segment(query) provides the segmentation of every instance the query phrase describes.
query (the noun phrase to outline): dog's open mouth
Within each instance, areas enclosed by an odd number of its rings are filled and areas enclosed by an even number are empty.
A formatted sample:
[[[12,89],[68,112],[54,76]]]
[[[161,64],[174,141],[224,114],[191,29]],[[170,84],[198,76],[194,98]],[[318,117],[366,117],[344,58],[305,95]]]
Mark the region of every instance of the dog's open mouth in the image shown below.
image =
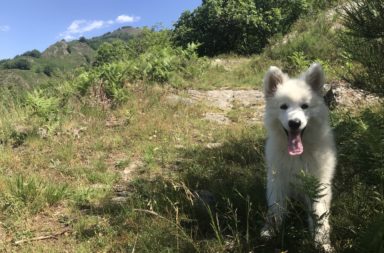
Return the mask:
[[[288,138],[288,151],[289,155],[293,156],[300,155],[302,154],[304,150],[302,142],[302,136],[305,129],[305,128],[302,130],[295,130],[297,131],[291,130],[289,131],[284,128]]]

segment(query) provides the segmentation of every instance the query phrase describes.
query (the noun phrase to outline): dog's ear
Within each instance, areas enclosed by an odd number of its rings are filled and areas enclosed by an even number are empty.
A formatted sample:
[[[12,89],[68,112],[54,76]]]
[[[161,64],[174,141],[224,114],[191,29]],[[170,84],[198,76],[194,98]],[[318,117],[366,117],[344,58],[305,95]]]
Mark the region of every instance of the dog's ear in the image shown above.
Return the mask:
[[[320,64],[316,63],[313,63],[304,75],[304,79],[306,82],[306,83],[310,85],[313,90],[320,94],[321,94],[322,89],[324,84],[324,75],[323,70]]]
[[[271,66],[266,74],[264,78],[264,91],[265,97],[269,97],[273,96],[277,89],[277,87],[280,83],[281,85],[287,77],[278,67],[272,66]]]

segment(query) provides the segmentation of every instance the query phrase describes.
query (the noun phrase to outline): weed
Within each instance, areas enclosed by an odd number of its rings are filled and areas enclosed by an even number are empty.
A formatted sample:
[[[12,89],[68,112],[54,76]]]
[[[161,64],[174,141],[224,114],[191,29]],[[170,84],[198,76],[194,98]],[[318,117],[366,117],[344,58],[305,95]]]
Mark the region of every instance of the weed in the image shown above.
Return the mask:
[[[68,185],[64,184],[53,184],[49,183],[44,189],[44,198],[46,199],[47,203],[47,204],[51,206],[56,204],[67,197],[69,193],[68,190]]]

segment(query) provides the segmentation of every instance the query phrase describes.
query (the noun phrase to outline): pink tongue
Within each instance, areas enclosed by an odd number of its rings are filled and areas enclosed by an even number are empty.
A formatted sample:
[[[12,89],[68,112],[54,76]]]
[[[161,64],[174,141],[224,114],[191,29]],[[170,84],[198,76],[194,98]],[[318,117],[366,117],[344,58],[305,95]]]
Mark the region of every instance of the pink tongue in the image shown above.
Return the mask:
[[[301,133],[300,131],[294,132],[290,132],[292,131],[288,132],[288,153],[293,156],[302,154],[303,152],[303,147],[301,139]]]

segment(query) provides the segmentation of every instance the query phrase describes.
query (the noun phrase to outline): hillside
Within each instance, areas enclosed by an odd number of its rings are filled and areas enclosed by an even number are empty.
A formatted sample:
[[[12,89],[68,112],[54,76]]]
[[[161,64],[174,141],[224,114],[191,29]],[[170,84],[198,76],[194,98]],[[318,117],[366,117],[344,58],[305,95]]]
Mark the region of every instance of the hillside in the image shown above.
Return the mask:
[[[0,251],[13,252],[241,252],[267,253],[274,252],[321,253],[307,228],[307,209],[299,202],[290,202],[289,217],[274,237],[267,241],[259,236],[266,217],[264,144],[266,131],[263,126],[264,102],[262,79],[270,65],[279,66],[291,76],[298,76],[314,61],[322,63],[326,76],[325,98],[330,108],[330,119],[336,140],[338,164],[333,185],[334,198],[330,215],[332,244],[336,253],[382,252],[384,229],[384,103],[381,94],[357,88],[347,80],[349,70],[362,70],[360,65],[346,58],[338,36],[345,30],[334,11],[322,9],[297,19],[287,34],[275,34],[261,53],[247,56],[224,54],[210,58],[199,55],[199,45],[190,42],[187,47],[175,47],[169,31],[138,30],[126,27],[93,39],[68,42],[59,41],[41,53],[40,57],[20,56],[32,62],[32,70],[0,70],[0,76],[8,86],[0,88],[0,241]],[[52,62],[66,71],[74,70],[71,75],[54,79],[36,70]],[[102,41],[109,41],[115,38],[129,39],[129,43],[119,43],[94,53]],[[296,186],[304,192],[317,191],[316,183],[304,179]],[[16,85],[29,89],[18,96]],[[88,68],[74,68],[86,63]],[[98,64],[88,64],[98,58]],[[30,82],[45,83],[33,86]]]
[[[122,27],[118,29],[100,36],[87,39],[75,40],[68,42],[64,40],[57,42],[46,49],[37,56],[30,56],[26,53],[9,60],[2,60],[0,64],[0,86],[13,86],[26,88],[35,87],[36,85],[43,84],[52,79],[57,80],[69,73],[73,70],[81,66],[88,66],[93,62],[96,51],[101,44],[105,42],[111,42],[118,39],[127,41],[135,37],[140,33],[140,29],[131,27]],[[8,64],[12,63],[25,62],[29,65],[20,70],[20,66],[12,67],[4,67]]]

